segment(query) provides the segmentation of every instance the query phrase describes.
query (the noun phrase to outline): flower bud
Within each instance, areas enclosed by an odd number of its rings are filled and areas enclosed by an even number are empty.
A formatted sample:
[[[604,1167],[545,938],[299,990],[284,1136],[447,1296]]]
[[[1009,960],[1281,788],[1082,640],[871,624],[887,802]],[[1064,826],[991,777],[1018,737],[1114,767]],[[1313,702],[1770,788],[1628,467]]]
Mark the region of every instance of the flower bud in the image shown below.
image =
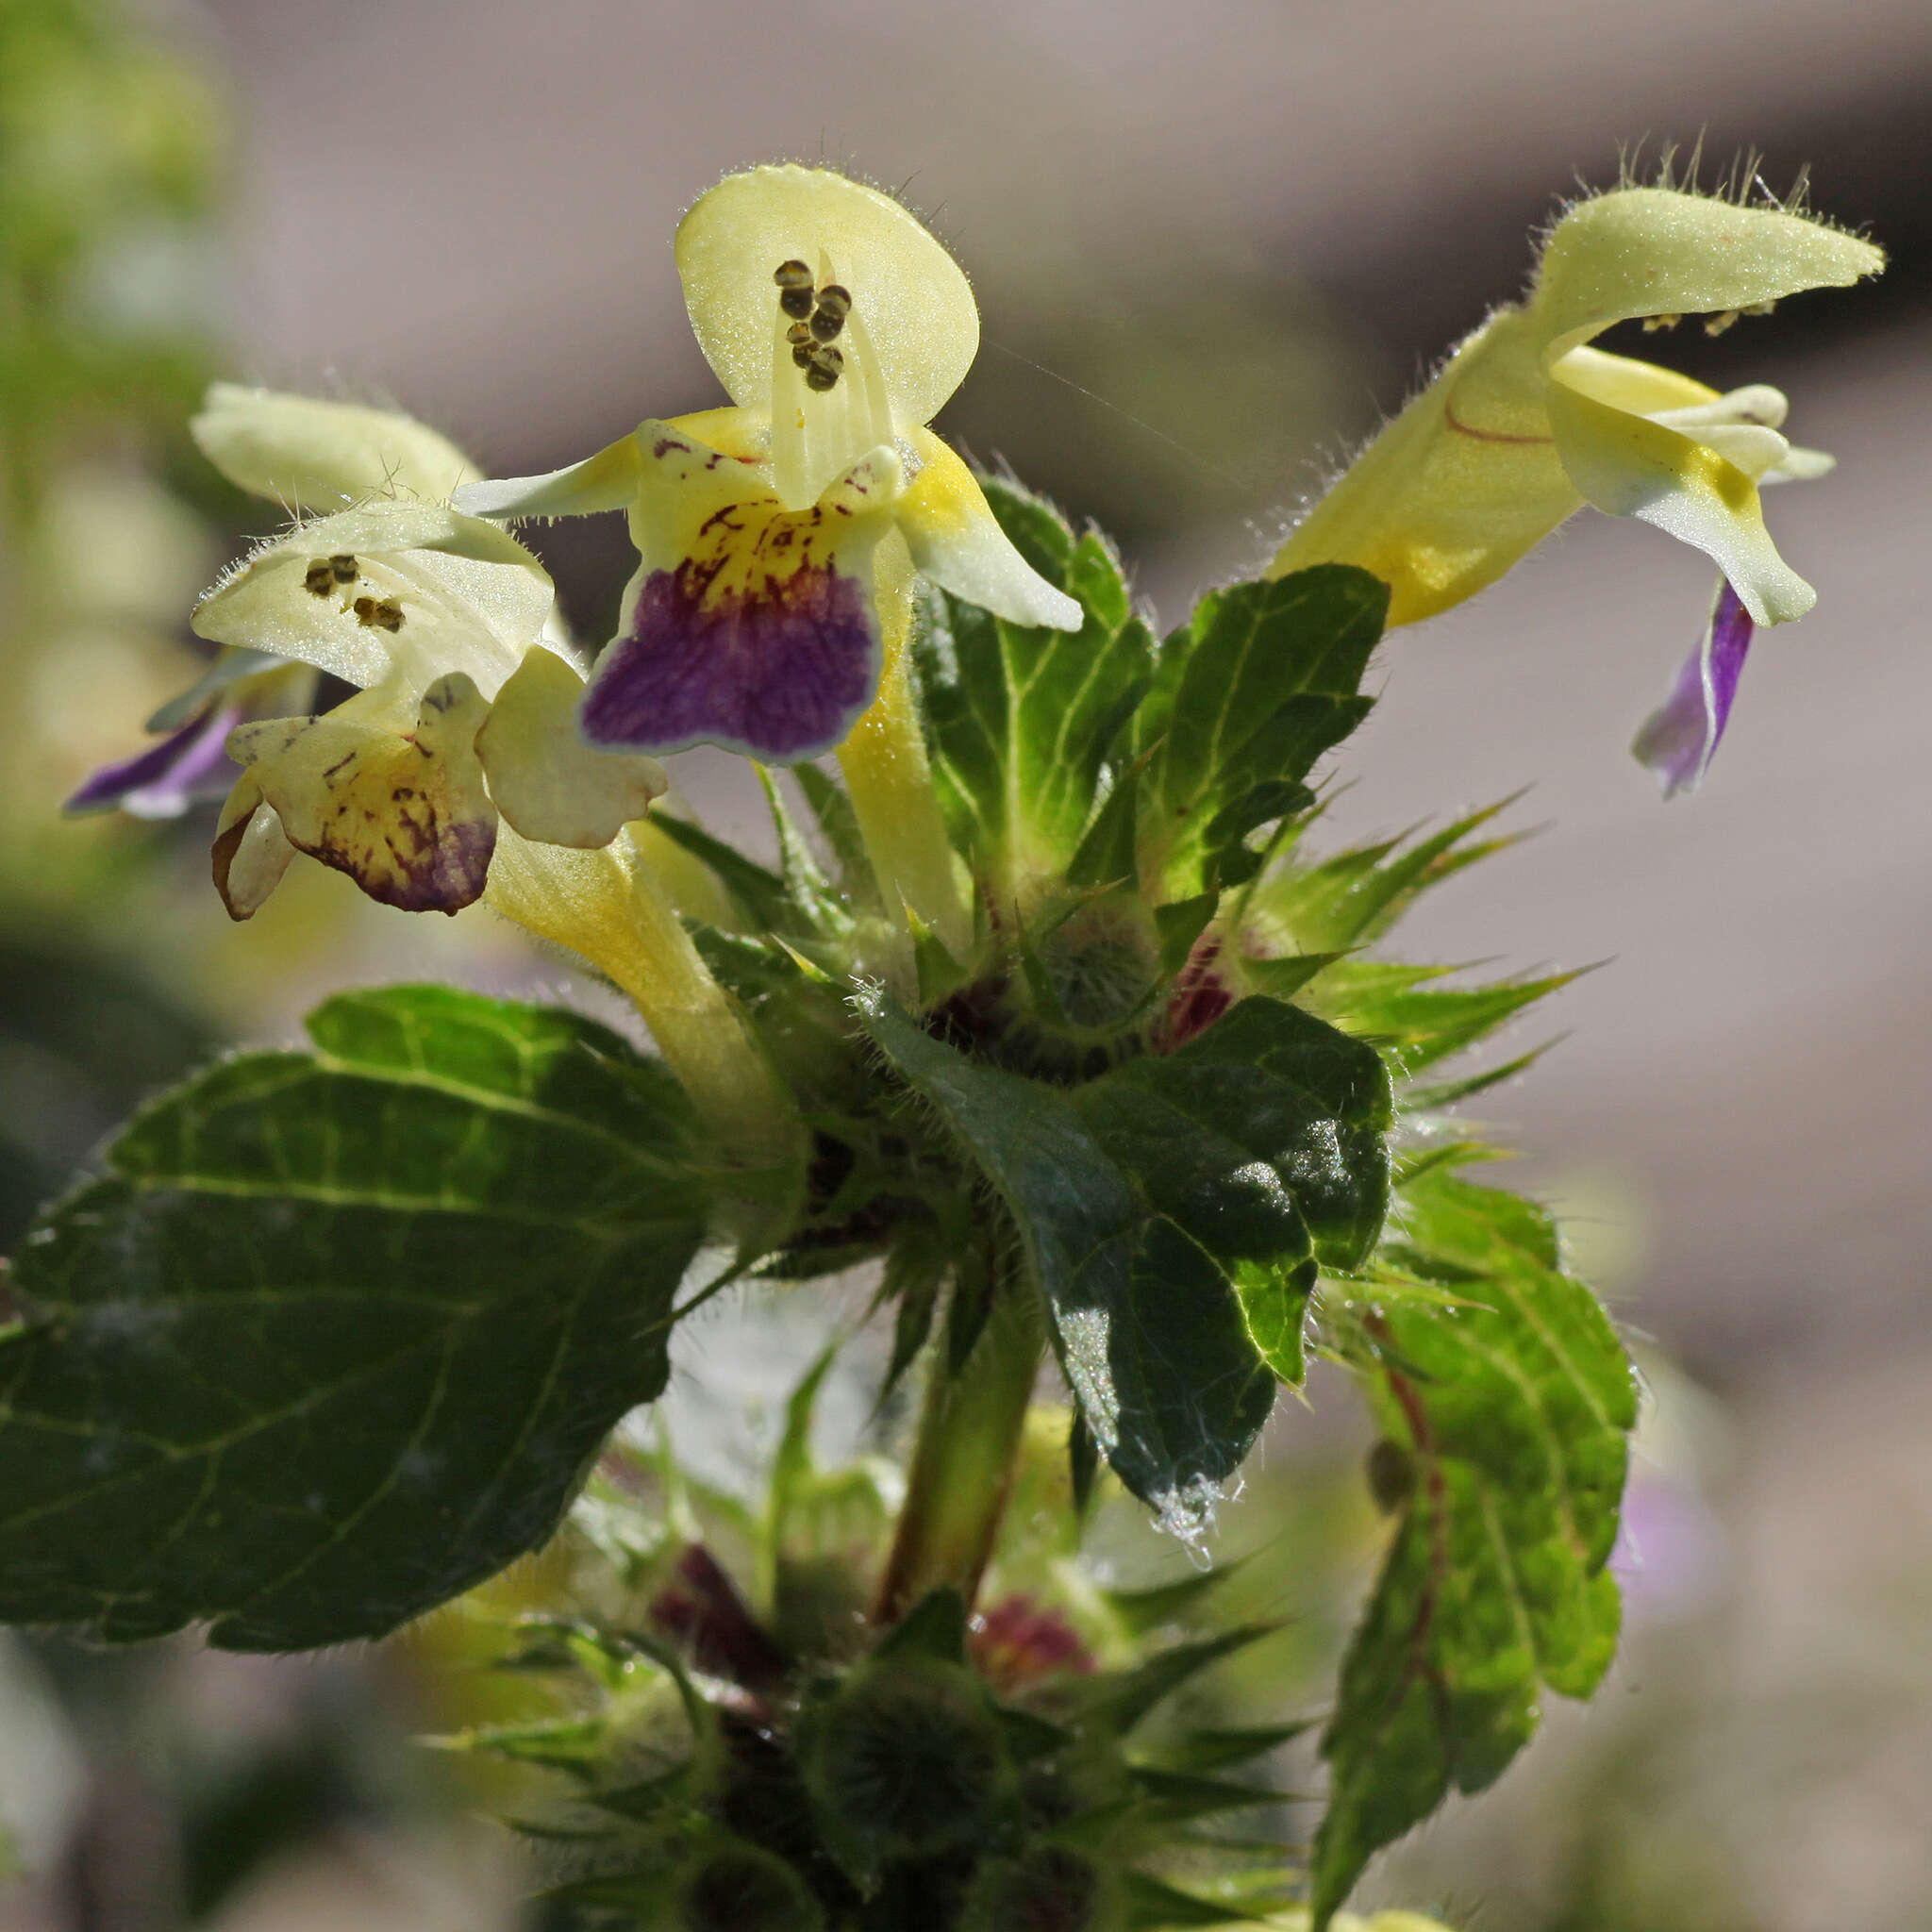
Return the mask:
[[[1117,1901],[1107,1875],[1088,1858],[1062,1847],[1048,1846],[1035,1849],[1020,1858],[990,1860],[981,1866],[967,1897],[959,1922],[961,1932],[1101,1932],[1121,1923]]]
[[[824,1923],[820,1904],[795,1871],[787,1862],[747,1842],[725,1839],[708,1846],[678,1875],[675,1924],[678,1932],[818,1932]]]
[[[868,1878],[887,1862],[929,1857],[964,1845],[985,1842],[1012,1801],[1014,1775],[999,1723],[982,1684],[965,1668],[922,1657],[893,1656],[860,1668],[801,1723],[800,1757],[803,1776],[829,1844],[855,1874]]]

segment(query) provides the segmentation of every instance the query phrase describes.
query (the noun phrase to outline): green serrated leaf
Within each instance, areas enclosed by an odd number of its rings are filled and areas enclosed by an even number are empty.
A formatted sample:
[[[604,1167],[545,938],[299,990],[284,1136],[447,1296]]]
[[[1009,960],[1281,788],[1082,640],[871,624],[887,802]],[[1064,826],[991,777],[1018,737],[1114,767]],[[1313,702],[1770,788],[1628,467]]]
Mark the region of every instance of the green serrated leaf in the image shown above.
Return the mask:
[[[1042,1084],[975,1064],[923,1031],[882,993],[873,991],[858,1002],[870,1033],[902,1077],[940,1113],[1004,1199],[1051,1307],[1059,1355],[1099,1447],[1135,1493],[1185,1523],[1208,1507],[1217,1482],[1237,1467],[1272,1407],[1273,1383],[1257,1356],[1227,1278],[1170,1218],[1145,1208],[1133,1178],[1102,1148],[1067,1094]]]
[[[1136,722],[1136,748],[1152,751],[1142,827],[1144,875],[1164,877],[1169,897],[1186,897],[1235,879],[1245,836],[1267,820],[1304,808],[1307,796],[1302,785],[1319,758],[1360,724],[1373,702],[1357,694],[1368,658],[1381,634],[1388,590],[1369,574],[1346,566],[1326,565],[1274,580],[1236,584],[1205,596],[1189,623],[1163,644],[1151,691]]]
[[[1472,1792],[1493,1781],[1537,1727],[1540,1689],[1586,1697],[1600,1680],[1616,1646],[1619,1595],[1606,1566],[1614,1540],[1636,1405],[1631,1366],[1601,1306],[1581,1283],[1559,1272],[1549,1219],[1529,1204],[1433,1170],[1404,1188],[1405,1243],[1479,1281],[1483,1306],[1446,1309],[1392,1300],[1367,1327],[1384,1360],[1374,1376],[1375,1407],[1386,1434],[1413,1459],[1416,1478],[1382,1574],[1343,1664],[1338,1706],[1321,1746],[1332,1768],[1330,1802],[1316,1842],[1314,1925],[1325,1925],[1372,1853],[1429,1814],[1452,1788]]]
[[[1374,1051],[1297,1008],[1263,995],[1240,1001],[1219,1022],[1173,1055],[1130,1062],[1074,1094],[1074,1103],[1108,1152],[1139,1176],[1150,1205],[1214,1257],[1238,1297],[1251,1340],[1277,1377],[1297,1384],[1304,1373],[1303,1321],[1320,1263],[1345,1270],[1360,1262],[1380,1231],[1389,1198],[1388,1136],[1393,1109],[1387,1075]]]
[[[974,1064],[920,1029],[880,993],[860,1001],[870,1033],[903,1077],[938,1110],[1006,1201],[1053,1313],[1057,1348],[1096,1443],[1129,1488],[1181,1525],[1199,1521],[1265,1421],[1274,1398],[1269,1372],[1300,1377],[1302,1323],[1321,1257],[1349,1266],[1374,1242],[1388,1198],[1388,1079],[1374,1051],[1291,1007],[1254,997],[1173,1056],[1137,1060],[1070,1092]]]
[[[916,656],[925,698],[935,779],[954,831],[980,876],[991,878],[1004,900],[1022,880],[1062,875],[1092,815],[1109,756],[1150,674],[1153,645],[1144,625],[1131,616],[1131,601],[1118,559],[1097,532],[1075,537],[1057,512],[1007,478],[982,478],[990,505],[1008,536],[1042,576],[1080,602],[1088,620],[1077,634],[1013,625],[950,596],[935,600]]]
[[[490,1575],[548,1537],[601,1440],[624,1411],[662,1389],[673,1297],[703,1235],[706,1188],[689,1168],[692,1122],[676,1084],[608,1030],[570,1013],[422,986],[342,996],[311,1016],[316,1051],[246,1055],[221,1064],[146,1108],[107,1151],[107,1174],[49,1211],[19,1252],[13,1278],[28,1321],[0,1341],[0,1618],[79,1624],[110,1642],[154,1637],[203,1620],[222,1648],[294,1649],[382,1634]]]

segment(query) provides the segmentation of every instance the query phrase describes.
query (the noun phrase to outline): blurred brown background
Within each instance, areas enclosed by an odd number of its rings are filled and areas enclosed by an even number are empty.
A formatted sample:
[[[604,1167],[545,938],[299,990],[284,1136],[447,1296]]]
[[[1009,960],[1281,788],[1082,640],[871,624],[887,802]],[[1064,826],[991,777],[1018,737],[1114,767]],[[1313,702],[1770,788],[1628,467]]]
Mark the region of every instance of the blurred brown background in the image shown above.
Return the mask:
[[[496,475],[551,468],[656,415],[718,399],[685,324],[669,243],[677,212],[720,173],[755,158],[825,158],[895,188],[932,218],[976,280],[987,346],[941,427],[1116,533],[1166,622],[1204,585],[1257,563],[1301,496],[1527,268],[1526,236],[1573,183],[1614,180],[1621,150],[1696,142],[1721,169],[1750,149],[1776,192],[1809,165],[1817,207],[1887,243],[1894,264],[1875,289],[1804,297],[1712,342],[1692,330],[1624,343],[1720,385],[1764,379],[1788,389],[1795,439],[1839,455],[1835,476],[1771,498],[1773,533],[1821,598],[1803,625],[1762,635],[1707,791],[1665,808],[1623,747],[1696,634],[1709,567],[1647,528],[1585,516],[1491,594],[1387,648],[1382,707],[1345,755],[1336,832],[1384,831],[1533,784],[1515,822],[1547,828],[1424,908],[1402,935],[1411,954],[1604,966],[1549,1009],[1569,1040],[1484,1108],[1527,1150],[1521,1180],[1569,1209],[1578,1254],[1657,1349],[1659,1399],[1634,1507],[1633,1642],[1603,1701],[1380,1872],[1374,1889],[1499,1928],[1932,1926],[1932,1201],[1925,1130],[1932,1082],[1932,631],[1922,577],[1932,544],[1932,14],[1922,0],[1541,8],[1492,1],[984,1],[969,6],[494,0],[213,0],[136,14],[208,78],[235,146],[192,243],[122,271],[120,301],[199,335],[218,374],[399,404],[444,427]],[[25,669],[40,789],[9,795],[11,937],[75,933],[160,982],[188,1036],[281,1037],[315,993],[345,980],[444,973],[506,989],[563,982],[479,910],[449,924],[380,912],[317,874],[235,932],[199,880],[205,824],[150,836],[47,815],[88,759],[130,747],[156,692],[128,683],[128,651],[91,647]],[[466,1858],[367,1852],[351,1890],[272,1874],[224,1906],[230,1925],[507,1924],[503,1890]],[[538,533],[584,630],[601,635],[630,563],[619,518]],[[58,1845],[89,1804],[15,1768],[0,1774],[0,1809],[27,1851]],[[163,426],[150,447],[86,441],[75,474],[187,473]],[[698,754],[681,782],[727,828],[752,820],[742,774]],[[45,1141],[47,1118],[16,1071],[6,1087],[14,1139]],[[10,1928],[71,1924],[45,1887],[20,1887]],[[1274,1472],[1321,1457],[1298,1410],[1282,1416]],[[257,1688],[286,1718],[315,1688],[302,1668]],[[103,886],[117,868],[141,870],[140,927]],[[239,507],[208,497],[206,577]],[[107,1125],[79,1099],[63,1160]],[[21,1707],[45,1696],[45,1668],[20,1663]]]

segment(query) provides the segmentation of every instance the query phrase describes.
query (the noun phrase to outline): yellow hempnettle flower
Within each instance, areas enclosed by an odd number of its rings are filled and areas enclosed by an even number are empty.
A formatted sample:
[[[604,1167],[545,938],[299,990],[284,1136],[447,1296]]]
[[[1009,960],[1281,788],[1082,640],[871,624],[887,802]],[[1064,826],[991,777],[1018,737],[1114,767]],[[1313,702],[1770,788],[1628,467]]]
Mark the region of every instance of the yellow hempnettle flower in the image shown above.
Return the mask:
[[[1716,326],[1807,289],[1849,286],[1884,267],[1883,252],[1866,242],[1779,207],[1744,207],[1673,188],[1625,187],[1576,204],[1549,232],[1528,298],[1497,310],[1457,348],[1430,385],[1379,435],[1296,528],[1270,569],[1274,576],[1323,560],[1356,563],[1391,585],[1391,625],[1412,623],[1450,608],[1491,582],[1584,504],[1648,522],[1709,555],[1757,625],[1789,621],[1809,609],[1816,593],[1780,559],[1762,523],[1757,483],[1770,477],[1818,475],[1830,460],[1792,449],[1778,430],[1787,408],[1781,393],[1761,384],[1724,394],[1651,363],[1590,348],[1593,337],[1627,319],[1665,324],[1697,313]]]
[[[926,425],[965,376],[978,347],[978,318],[969,282],[944,248],[894,199],[830,171],[775,164],[729,176],[698,199],[678,226],[675,253],[693,329],[732,406],[642,425],[586,461],[545,476],[464,486],[455,499],[465,512],[502,519],[626,508],[641,563],[625,596],[620,632],[601,655],[577,716],[587,744],[661,755],[705,741],[772,762],[799,762],[836,749],[887,902],[921,918],[958,952],[972,942],[971,908],[938,812],[905,659],[916,575],[1019,625],[1079,629],[1079,605],[1038,575],[1005,537],[967,466]]]
[[[192,625],[225,652],[189,702],[214,727],[236,682],[274,677],[260,667],[280,664],[298,674],[284,691],[312,691],[317,671],[357,686],[354,695],[323,715],[254,716],[226,733],[227,755],[243,768],[218,823],[215,880],[233,917],[251,917],[301,852],[347,874],[371,897],[404,909],[454,912],[480,898],[537,934],[582,955],[633,997],[671,1067],[733,1148],[761,1161],[788,1141],[792,1115],[643,858],[639,823],[666,784],[655,759],[587,747],[575,730],[584,670],[557,615],[553,586],[537,559],[496,525],[452,510],[445,499],[473,465],[437,433],[405,415],[218,384],[192,427],[206,455],[236,483],[295,508],[306,520],[260,546],[199,602]]]
[[[925,426],[964,377],[978,348],[978,318],[968,280],[941,244],[896,201],[834,173],[785,164],[731,175],[700,198],[679,225],[675,250],[695,334],[733,406],[642,425],[588,460],[545,476],[468,485],[455,498],[465,512],[502,519],[625,508],[642,562],[625,595],[622,630],[600,658],[579,719],[589,743],[662,754],[708,741],[766,761],[797,762],[835,749],[878,693],[883,657],[877,575],[901,585],[912,570],[1016,623],[1078,629],[1078,605],[1036,575],[1002,533],[967,466]]]

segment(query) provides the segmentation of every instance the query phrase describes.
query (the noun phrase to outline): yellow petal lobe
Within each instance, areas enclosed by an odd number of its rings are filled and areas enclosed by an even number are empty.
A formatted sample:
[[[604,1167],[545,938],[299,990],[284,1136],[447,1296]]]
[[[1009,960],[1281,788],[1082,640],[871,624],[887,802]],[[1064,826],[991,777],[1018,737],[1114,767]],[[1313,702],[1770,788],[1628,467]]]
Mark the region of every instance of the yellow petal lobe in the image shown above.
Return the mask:
[[[1002,530],[971,470],[950,447],[929,430],[919,429],[909,438],[923,466],[897,507],[897,517],[917,572],[954,593],[1016,625],[1077,631],[1086,621],[1080,604],[1036,573]]]
[[[591,850],[608,845],[625,824],[643,818],[651,803],[664,792],[668,784],[662,766],[649,757],[591,749],[579,738],[576,713],[586,685],[575,669],[541,646],[533,648],[501,690],[475,743],[495,805],[505,820],[526,840]]]
[[[245,774],[233,789],[220,817],[211,853],[213,882],[231,918],[239,923],[250,919],[273,892],[295,857],[295,849],[287,838],[276,812],[262,800],[259,783],[252,774]]]
[[[240,727],[229,736],[229,754],[244,764],[292,845],[352,877],[369,897],[402,909],[455,912],[482,895],[496,838],[497,820],[473,744],[489,708],[470,678],[456,672],[435,680],[423,694],[412,730],[398,730],[387,697],[373,692],[325,717],[263,722]]]

